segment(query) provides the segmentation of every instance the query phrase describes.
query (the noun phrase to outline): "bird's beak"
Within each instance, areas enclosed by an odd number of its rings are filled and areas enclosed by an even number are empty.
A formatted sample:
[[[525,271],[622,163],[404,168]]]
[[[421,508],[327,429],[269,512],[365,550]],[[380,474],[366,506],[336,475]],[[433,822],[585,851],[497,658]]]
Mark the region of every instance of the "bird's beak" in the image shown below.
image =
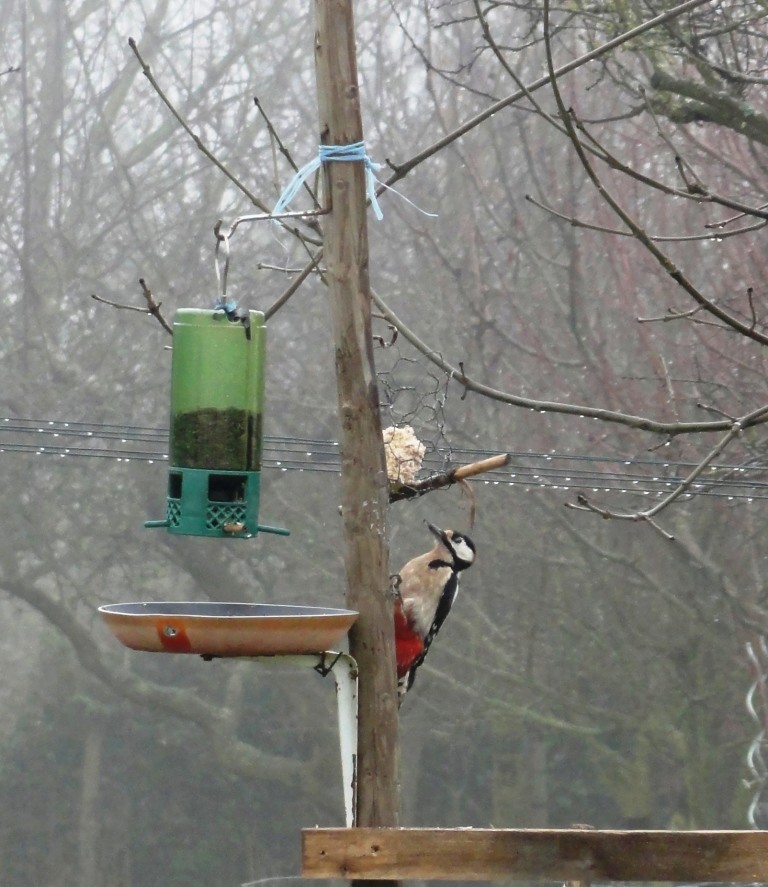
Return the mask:
[[[445,542],[445,535],[443,530],[432,524],[428,522],[426,522],[429,529],[431,533],[437,537],[440,541]]]

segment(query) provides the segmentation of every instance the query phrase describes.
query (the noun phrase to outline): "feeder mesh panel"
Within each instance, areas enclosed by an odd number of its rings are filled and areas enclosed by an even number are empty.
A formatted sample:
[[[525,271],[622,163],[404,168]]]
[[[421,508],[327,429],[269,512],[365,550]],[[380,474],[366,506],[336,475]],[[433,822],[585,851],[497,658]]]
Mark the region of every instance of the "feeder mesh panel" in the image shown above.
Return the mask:
[[[244,522],[246,518],[246,507],[243,505],[234,505],[230,504],[220,505],[216,505],[210,504],[206,513],[206,527],[209,529],[220,529],[224,524]]]
[[[170,526],[175,527],[179,526],[181,515],[181,510],[180,505],[177,501],[168,499],[167,504],[167,518]]]

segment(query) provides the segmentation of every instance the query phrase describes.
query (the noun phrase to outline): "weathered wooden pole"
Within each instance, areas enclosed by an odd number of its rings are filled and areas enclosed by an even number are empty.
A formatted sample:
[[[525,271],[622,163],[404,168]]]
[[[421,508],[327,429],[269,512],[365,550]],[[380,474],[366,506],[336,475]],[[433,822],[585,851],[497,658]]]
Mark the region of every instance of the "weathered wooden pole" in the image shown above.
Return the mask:
[[[359,720],[357,798],[357,824],[361,826],[395,826],[398,812],[398,724],[394,660],[393,607],[389,586],[387,525],[388,487],[372,344],[365,175],[363,163],[338,161],[324,164],[325,195],[332,211],[324,219],[324,257],[327,271],[335,347],[338,404],[341,426],[342,503],[348,606],[361,614],[350,636],[350,652],[359,664]],[[352,0],[316,0],[315,56],[321,143],[346,146],[363,140],[359,98]]]

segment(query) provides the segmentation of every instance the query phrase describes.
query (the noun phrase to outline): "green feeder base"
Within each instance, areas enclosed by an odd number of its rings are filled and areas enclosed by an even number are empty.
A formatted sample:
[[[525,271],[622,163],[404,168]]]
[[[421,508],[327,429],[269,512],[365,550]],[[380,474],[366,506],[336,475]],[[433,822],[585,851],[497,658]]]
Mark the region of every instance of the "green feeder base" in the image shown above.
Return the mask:
[[[152,528],[165,527],[170,533],[221,538],[250,538],[262,531],[280,535],[289,535],[290,531],[283,528],[260,525],[258,519],[260,492],[260,471],[230,471],[170,467],[166,519],[145,522],[145,527]]]

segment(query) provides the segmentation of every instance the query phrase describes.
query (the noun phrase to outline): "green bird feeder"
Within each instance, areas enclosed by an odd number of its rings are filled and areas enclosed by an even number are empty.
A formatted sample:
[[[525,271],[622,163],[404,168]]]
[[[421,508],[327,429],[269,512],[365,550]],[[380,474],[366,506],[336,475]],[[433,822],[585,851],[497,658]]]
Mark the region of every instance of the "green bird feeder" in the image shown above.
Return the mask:
[[[174,319],[171,389],[169,471],[166,519],[145,522],[146,527],[163,527],[175,534],[224,538],[251,538],[261,531],[288,536],[289,530],[259,524],[266,329],[262,312],[251,311],[234,320],[222,310],[180,309]]]

